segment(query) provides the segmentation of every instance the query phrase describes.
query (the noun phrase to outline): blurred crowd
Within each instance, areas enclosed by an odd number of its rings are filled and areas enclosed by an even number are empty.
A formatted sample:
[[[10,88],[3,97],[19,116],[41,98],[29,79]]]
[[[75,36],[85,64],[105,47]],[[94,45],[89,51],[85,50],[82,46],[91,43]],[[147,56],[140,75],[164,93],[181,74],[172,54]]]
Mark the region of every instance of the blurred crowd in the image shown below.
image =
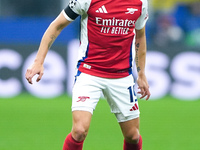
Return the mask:
[[[36,17],[51,16],[56,16],[60,10],[62,0],[24,0],[0,0],[0,16],[3,17],[19,17],[17,16],[24,17],[33,17],[38,16]]]
[[[152,2],[153,16],[154,16],[150,24],[150,35],[149,35],[151,42],[159,46],[165,46],[171,44],[178,44],[180,43],[186,45],[184,46],[195,47],[200,48],[200,0],[169,0],[165,2],[158,0],[153,0]]]
[[[147,25],[147,41],[152,44],[163,47],[172,44],[178,44],[180,43],[190,47],[200,47],[200,0],[168,0],[164,1],[158,0],[149,0],[150,12],[150,17],[149,21]],[[53,17],[57,16],[59,12],[64,8],[63,4],[68,2],[68,0],[57,0],[59,1],[51,0],[0,0],[0,16],[3,17],[17,16],[28,17]]]

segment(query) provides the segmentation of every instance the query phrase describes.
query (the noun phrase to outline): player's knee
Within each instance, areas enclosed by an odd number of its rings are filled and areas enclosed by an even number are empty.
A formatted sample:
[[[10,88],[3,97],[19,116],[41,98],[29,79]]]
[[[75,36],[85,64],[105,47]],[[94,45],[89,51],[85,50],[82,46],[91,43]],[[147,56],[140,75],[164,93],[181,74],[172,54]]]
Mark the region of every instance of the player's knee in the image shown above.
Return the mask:
[[[73,127],[72,132],[73,138],[77,141],[82,141],[86,138],[88,131],[88,129],[83,128],[85,127],[78,126],[80,127]]]
[[[126,142],[136,144],[139,142],[139,136],[140,138],[139,130],[135,130],[134,132],[130,132],[129,134],[125,135],[125,137],[124,137]]]

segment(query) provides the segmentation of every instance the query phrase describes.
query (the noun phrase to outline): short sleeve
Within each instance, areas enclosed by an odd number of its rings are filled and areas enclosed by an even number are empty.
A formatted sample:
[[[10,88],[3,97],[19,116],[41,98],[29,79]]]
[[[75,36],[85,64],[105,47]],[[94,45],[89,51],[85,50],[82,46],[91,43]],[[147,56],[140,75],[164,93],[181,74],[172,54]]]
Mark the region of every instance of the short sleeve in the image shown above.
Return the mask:
[[[135,24],[135,29],[139,30],[143,28],[145,25],[147,21],[149,16],[148,13],[148,4],[147,0],[142,0],[142,4],[143,2],[142,6],[142,10],[141,15],[138,19]]]
[[[88,10],[91,2],[91,0],[70,0],[69,5],[62,11],[64,15],[67,20],[72,21],[76,19],[79,15],[83,15],[83,14],[87,13]]]

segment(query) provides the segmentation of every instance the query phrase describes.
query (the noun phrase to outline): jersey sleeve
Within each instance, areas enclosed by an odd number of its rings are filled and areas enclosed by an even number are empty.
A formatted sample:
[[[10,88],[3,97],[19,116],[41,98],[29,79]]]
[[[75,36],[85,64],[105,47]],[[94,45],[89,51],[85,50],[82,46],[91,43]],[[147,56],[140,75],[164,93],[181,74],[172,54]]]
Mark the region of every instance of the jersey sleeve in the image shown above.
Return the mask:
[[[148,12],[148,4],[147,0],[142,0],[142,2],[143,2],[141,15],[137,20],[135,24],[135,29],[139,30],[143,28],[145,25],[148,19],[148,15],[149,17]]]
[[[79,15],[83,15],[83,14],[87,13],[88,10],[90,5],[91,0],[70,0],[69,4],[68,5],[62,12],[66,19],[70,21],[72,21],[76,19]]]

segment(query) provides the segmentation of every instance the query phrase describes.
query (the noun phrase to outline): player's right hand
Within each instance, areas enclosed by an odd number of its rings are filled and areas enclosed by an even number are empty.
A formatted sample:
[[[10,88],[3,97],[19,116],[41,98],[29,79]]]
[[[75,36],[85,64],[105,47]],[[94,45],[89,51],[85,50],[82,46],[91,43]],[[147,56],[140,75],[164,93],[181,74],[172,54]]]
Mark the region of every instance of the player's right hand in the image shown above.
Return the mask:
[[[28,68],[26,72],[25,76],[27,80],[30,84],[33,84],[32,79],[37,73],[39,75],[36,80],[38,83],[40,81],[44,73],[42,72],[44,72],[44,68],[42,64],[39,64],[35,62],[34,64],[29,67]]]

